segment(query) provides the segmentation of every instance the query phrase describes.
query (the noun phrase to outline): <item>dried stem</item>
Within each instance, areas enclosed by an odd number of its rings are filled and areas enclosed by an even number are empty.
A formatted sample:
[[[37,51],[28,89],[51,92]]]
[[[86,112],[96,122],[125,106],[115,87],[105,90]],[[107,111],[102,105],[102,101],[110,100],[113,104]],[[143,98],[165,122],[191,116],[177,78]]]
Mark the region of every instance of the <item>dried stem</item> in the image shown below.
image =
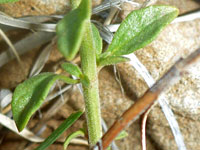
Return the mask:
[[[94,148],[96,148],[100,147],[100,149],[106,149],[114,139],[126,126],[134,121],[139,118],[139,116],[145,112],[156,100],[160,94],[162,92],[169,87],[176,83],[180,79],[182,75],[190,65],[194,63],[198,60],[200,59],[200,49],[198,49],[186,58],[184,59],[179,59],[170,69],[164,76],[153,85],[153,87],[146,91],[144,95],[135,102],[129,109],[125,111],[121,117],[117,120],[115,122],[111,127],[104,135]]]
[[[142,117],[141,130],[141,142],[142,150],[146,150],[146,124],[147,118],[150,112],[154,107],[157,103],[155,101],[144,113]]]

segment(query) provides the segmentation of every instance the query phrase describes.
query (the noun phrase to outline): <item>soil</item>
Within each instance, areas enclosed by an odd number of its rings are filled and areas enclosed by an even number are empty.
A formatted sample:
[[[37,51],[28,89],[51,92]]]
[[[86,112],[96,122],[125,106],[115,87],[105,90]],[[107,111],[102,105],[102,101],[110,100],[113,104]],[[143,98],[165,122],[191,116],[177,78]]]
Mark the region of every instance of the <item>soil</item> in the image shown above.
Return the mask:
[[[148,88],[141,76],[127,64],[124,63],[117,66],[120,76],[122,85],[124,92],[122,90],[119,83],[117,81],[114,73],[114,69],[112,66],[106,67],[99,72],[99,82],[101,105],[102,116],[109,128],[117,118],[139,97],[145,92]],[[30,15],[41,15],[62,14],[70,10],[69,3],[67,0],[59,0],[55,2],[54,0],[22,0],[14,4],[6,4],[0,5],[0,10],[7,14],[16,17],[20,17]],[[10,89],[13,91],[16,86],[23,81],[28,78],[29,73],[35,61],[45,46],[43,45],[21,56],[23,71],[17,61],[18,60],[13,60],[0,68],[0,89]],[[155,107],[154,111],[151,113],[150,118],[147,124],[147,150],[156,150],[169,149],[173,150],[177,149],[172,135],[165,119],[162,122],[159,117],[164,118],[164,117],[159,107]],[[82,109],[84,106],[83,98],[77,87],[73,87],[70,91],[66,92],[63,96],[66,102],[54,115],[45,122],[46,126],[46,130],[42,133],[41,137],[46,137],[54,130],[58,127],[61,122],[65,120],[72,112]],[[38,146],[38,144],[27,141],[14,133],[3,127],[1,127],[0,135],[0,150],[31,150]],[[129,135],[125,138],[116,142],[116,143],[120,150],[141,150],[141,139],[140,135],[141,125],[141,119],[139,119],[125,129]],[[159,0],[157,4],[164,4],[173,5],[179,8],[181,14],[195,10],[200,8],[199,2],[188,0],[179,0],[175,1],[171,0]],[[55,44],[52,48],[52,51],[43,71],[54,71],[60,68],[60,63],[63,59],[62,55],[59,53]],[[56,150],[63,149],[62,144],[66,136],[70,133],[79,129],[85,124],[84,114],[75,124],[60,137],[58,141],[51,145],[48,149],[51,150]],[[55,101],[62,101],[60,97],[46,104],[41,109],[31,120],[28,126],[29,130],[33,130],[34,126],[42,120],[41,113],[43,116]],[[85,150],[89,147],[75,144],[71,144],[68,149],[71,150]],[[127,15],[128,11],[135,9],[128,5],[124,5],[120,15],[122,18]],[[185,129],[190,131],[189,127],[185,127],[186,120],[177,113],[176,116]],[[190,121],[190,125],[194,130],[194,126],[200,125],[199,120],[195,122]],[[167,70],[163,70],[158,76],[154,76],[156,80]],[[194,141],[196,150],[200,147],[200,145]],[[153,54],[154,52],[150,45],[146,50],[152,51]],[[93,5],[97,5],[101,1],[95,0]],[[138,57],[142,57],[142,53],[136,53]],[[149,59],[147,62],[143,62],[143,64],[149,64]],[[198,118],[191,118],[188,120],[194,120]],[[184,129],[184,134],[189,134]],[[191,146],[189,148],[192,150],[195,148]],[[149,70],[153,68],[146,66]],[[3,46],[6,44],[2,44],[2,48]],[[164,132],[160,132],[161,129]],[[165,143],[166,140],[169,143]]]

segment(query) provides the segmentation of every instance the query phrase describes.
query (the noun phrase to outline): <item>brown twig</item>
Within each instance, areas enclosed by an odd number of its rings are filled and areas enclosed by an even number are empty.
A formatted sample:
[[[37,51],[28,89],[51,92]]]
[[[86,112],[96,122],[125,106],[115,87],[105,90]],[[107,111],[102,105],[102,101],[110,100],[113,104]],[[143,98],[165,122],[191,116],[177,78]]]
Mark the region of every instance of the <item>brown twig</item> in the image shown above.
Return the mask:
[[[180,79],[182,75],[190,65],[194,63],[198,60],[200,59],[200,49],[198,49],[187,57],[188,58],[183,59],[179,59],[170,69],[164,76],[153,85],[150,89],[146,91],[144,95],[135,102],[129,109],[125,111],[121,117],[117,120],[115,122],[111,127],[104,135],[100,141],[96,144],[95,149],[99,147],[99,149],[105,150],[115,138],[126,126],[134,121],[139,118],[139,116],[145,112],[157,99],[161,92],[162,92],[169,87],[176,83]]]

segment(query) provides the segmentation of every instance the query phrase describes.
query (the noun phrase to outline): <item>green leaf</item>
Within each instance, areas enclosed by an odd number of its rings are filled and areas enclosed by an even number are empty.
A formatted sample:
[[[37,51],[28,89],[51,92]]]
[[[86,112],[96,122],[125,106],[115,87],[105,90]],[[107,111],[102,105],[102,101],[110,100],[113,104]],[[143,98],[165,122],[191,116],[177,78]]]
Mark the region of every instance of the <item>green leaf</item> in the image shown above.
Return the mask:
[[[70,134],[66,139],[64,143],[64,150],[66,150],[71,140],[75,138],[80,136],[84,136],[85,134],[83,130],[81,129],[77,131]]]
[[[56,30],[58,37],[58,48],[59,50],[64,56],[67,60],[71,60],[74,58],[78,51],[80,47],[82,39],[85,29],[85,23],[90,20],[91,10],[91,0],[82,0],[82,1],[79,6],[79,7],[69,12],[57,25]]]
[[[98,66],[102,66],[113,65],[115,64],[124,62],[129,61],[129,58],[124,57],[120,56],[109,56],[105,58],[100,58],[98,61]]]
[[[7,3],[20,1],[18,0],[0,0],[0,4]]]
[[[70,63],[64,62],[66,63],[64,63],[60,66],[67,72],[72,75],[77,76],[75,77],[80,78],[82,74],[81,70],[80,69],[77,65]]]
[[[92,32],[93,36],[94,46],[96,50],[96,54],[97,58],[99,54],[100,55],[102,51],[102,37],[101,39],[98,29],[94,26],[96,25],[92,24]]]
[[[119,140],[124,138],[128,136],[128,133],[127,132],[123,130],[124,131],[121,131],[117,137],[116,136],[115,140]]]
[[[30,118],[36,110],[40,107],[42,103],[45,99],[46,98],[51,87],[55,82],[55,81],[59,79],[64,81],[65,82],[70,84],[74,84],[78,82],[77,80],[74,80],[62,75],[59,75],[51,73],[43,73],[41,74],[33,77],[25,81],[17,86],[14,92],[12,100],[12,111],[15,122],[19,131],[22,131],[27,124]]]
[[[168,6],[151,6],[142,9],[136,10],[129,14],[126,19],[122,22],[119,28],[115,34],[113,39],[106,52],[107,57],[108,56],[119,56],[129,54],[135,51],[136,50],[144,47],[155,39],[163,28],[173,20],[178,14],[178,9],[174,7]]]
[[[57,128],[43,143],[34,150],[43,150],[45,149],[59,138],[60,135],[66,130],[81,116],[83,112],[79,112],[72,114]]]

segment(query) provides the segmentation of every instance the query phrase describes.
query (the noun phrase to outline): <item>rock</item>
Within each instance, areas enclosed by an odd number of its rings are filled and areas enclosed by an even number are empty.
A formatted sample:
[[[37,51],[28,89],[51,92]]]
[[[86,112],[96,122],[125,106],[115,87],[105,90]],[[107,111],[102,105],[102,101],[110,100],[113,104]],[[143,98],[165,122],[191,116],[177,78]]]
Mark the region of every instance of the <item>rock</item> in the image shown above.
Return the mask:
[[[70,9],[69,5],[69,1],[67,0],[30,0],[21,0],[15,3],[11,3],[3,4],[0,6],[0,10],[7,14],[12,16],[14,17],[18,17],[32,15],[46,15],[57,14]]]
[[[200,8],[199,2],[195,1],[181,0],[175,0],[177,1],[169,0],[151,0],[151,3],[157,5],[171,5],[177,7],[179,9],[179,13],[182,14],[195,10]],[[123,3],[121,7],[122,8],[122,12],[121,10],[120,15],[122,19],[126,19],[125,18],[130,12],[139,8],[141,8],[136,5],[134,5],[130,3],[124,2],[126,3]],[[133,2],[139,3],[137,4],[142,4],[146,1],[144,0],[136,0]]]
[[[62,14],[68,12],[70,9],[70,4],[69,0],[20,0],[20,1],[13,3],[1,4],[0,7],[0,11],[4,12],[5,13],[14,17],[19,17],[33,15],[49,15]],[[93,0],[92,5],[94,7],[100,4],[102,0]]]
[[[174,63],[179,57],[185,57],[198,48],[200,44],[200,19],[192,22],[186,23],[178,23],[171,25],[165,30],[161,34],[158,39],[144,49],[136,52],[136,55],[140,58],[141,62],[145,65],[151,74],[156,80],[162,76]],[[199,63],[194,66],[190,68],[189,73],[184,75],[182,79],[179,83],[172,87],[168,95],[167,93],[166,97],[171,100],[169,101],[172,106],[177,109],[178,112],[182,114],[183,113],[189,117],[194,119],[198,119],[196,115],[200,113],[200,107],[199,103],[200,95],[200,90],[199,86],[200,80],[200,68]]]

